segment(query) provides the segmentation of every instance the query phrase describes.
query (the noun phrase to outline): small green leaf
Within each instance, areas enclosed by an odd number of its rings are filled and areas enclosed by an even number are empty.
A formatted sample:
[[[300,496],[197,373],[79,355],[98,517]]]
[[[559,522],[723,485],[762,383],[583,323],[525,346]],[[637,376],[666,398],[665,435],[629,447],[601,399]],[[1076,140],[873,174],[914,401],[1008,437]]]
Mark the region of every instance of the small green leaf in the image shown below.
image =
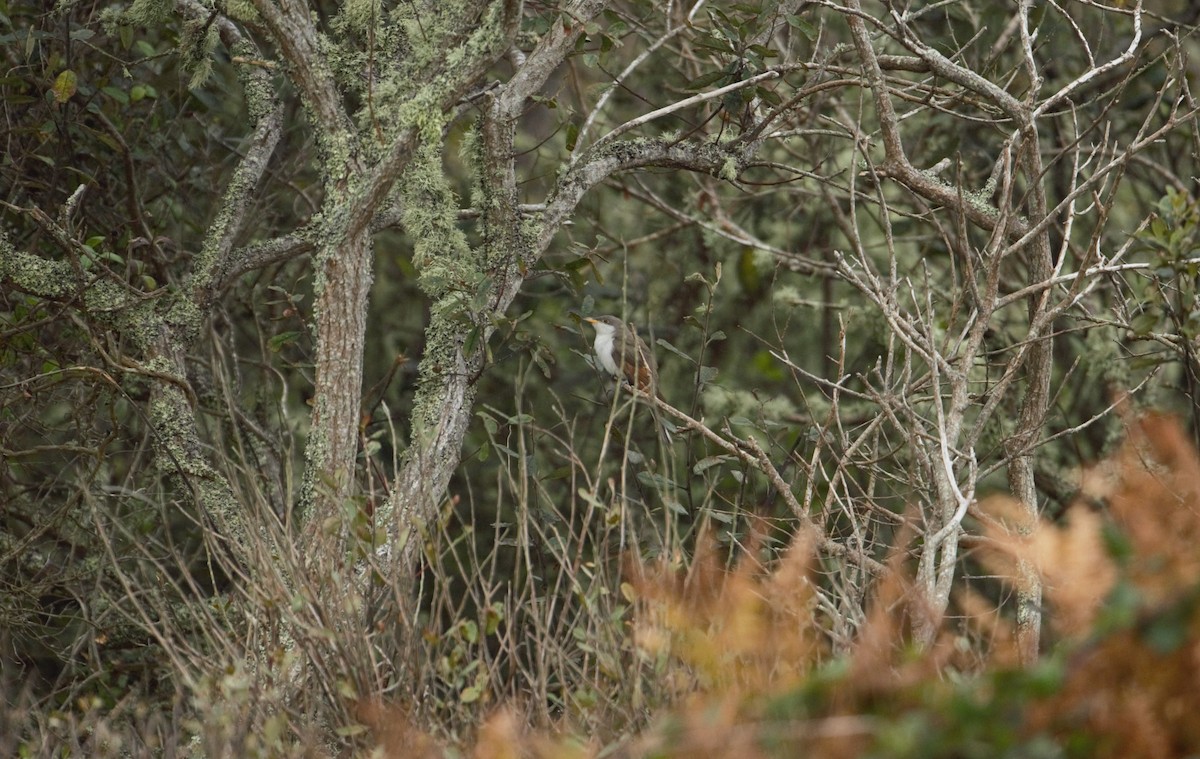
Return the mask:
[[[696,362],[693,358],[677,348],[663,338],[659,338],[654,342],[659,346],[680,357],[694,364]]]
[[[137,84],[132,87],[130,91],[130,100],[134,103],[144,99],[152,99],[156,97],[156,91],[152,86],[141,84]]]
[[[478,626],[473,620],[465,620],[460,623],[460,630],[463,638],[470,643],[475,643],[478,639]]]
[[[52,91],[56,102],[60,104],[66,103],[77,91],[77,76],[72,70],[68,69],[61,72],[56,78],[52,88]]]
[[[805,19],[795,15],[787,15],[786,19],[789,25],[798,30],[810,41],[815,41],[817,34],[815,27],[810,22]]]
[[[725,462],[731,460],[731,457],[727,455],[716,455],[703,458],[693,466],[693,473],[697,475],[701,474],[707,469]]]
[[[679,486],[673,481],[661,475],[645,471],[638,472],[637,478],[642,484],[660,491],[674,490]]]
[[[295,343],[303,334],[297,331],[287,331],[274,336],[268,340],[268,345],[269,349],[276,353],[280,352],[285,345]]]
[[[493,602],[491,606],[485,611],[485,634],[489,636],[493,635],[497,630],[504,617],[504,606],[499,602]]]
[[[1157,325],[1159,320],[1157,314],[1151,311],[1146,311],[1141,314],[1132,321],[1129,328],[1137,335],[1148,335]]]
[[[756,94],[766,103],[771,106],[779,106],[782,102],[782,98],[773,90],[763,87],[757,87],[755,90]]]
[[[122,105],[127,105],[130,103],[128,94],[119,88],[112,86],[104,86],[101,91]]]
[[[685,85],[685,90],[699,90],[709,86],[727,77],[727,73],[721,70],[706,73],[694,79]]]
[[[676,499],[664,496],[663,501],[664,506],[670,511],[676,515],[685,516],[688,514],[687,509]]]

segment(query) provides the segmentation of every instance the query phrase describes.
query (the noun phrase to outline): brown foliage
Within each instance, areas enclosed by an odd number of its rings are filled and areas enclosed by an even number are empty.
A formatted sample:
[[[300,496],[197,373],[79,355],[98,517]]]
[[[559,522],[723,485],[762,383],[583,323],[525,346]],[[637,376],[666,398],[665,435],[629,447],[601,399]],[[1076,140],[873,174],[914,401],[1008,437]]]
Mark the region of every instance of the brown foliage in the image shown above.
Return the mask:
[[[770,685],[797,681],[825,650],[814,622],[815,599],[811,568],[815,544],[807,532],[799,533],[775,570],[767,572],[752,558],[757,552],[757,540],[753,540],[744,557],[732,571],[726,571],[716,543],[707,536],[702,537],[691,567],[685,576],[666,564],[649,567],[633,561],[627,572],[639,608],[634,633],[636,647],[648,657],[669,654],[676,665],[669,675],[670,682],[683,693],[699,687],[708,692],[755,692]]]
[[[1031,562],[1044,580],[1052,625],[1070,649],[1063,688],[1046,699],[1028,696],[1022,712],[1007,716],[1012,736],[1044,736],[1061,744],[1082,740],[1091,757],[1182,757],[1200,747],[1200,724],[1195,719],[1195,685],[1200,679],[1200,554],[1195,548],[1200,529],[1200,460],[1178,423],[1164,417],[1150,416],[1133,424],[1125,446],[1085,476],[1085,496],[1105,502],[1108,515],[1082,502],[1073,506],[1061,526],[1044,521],[1022,530],[1020,505],[1008,499],[991,500],[980,510],[985,526],[984,560],[1015,581],[1017,561]],[[785,558],[771,573],[746,561],[724,574],[709,544],[686,579],[664,570],[638,573],[635,585],[643,606],[638,641],[673,645],[672,654],[711,686],[642,737],[632,755],[752,757],[799,751],[814,757],[860,757],[875,746],[881,714],[894,717],[926,708],[931,723],[944,719],[936,705],[959,697],[946,683],[945,672],[956,663],[949,633],[921,653],[908,646],[914,598],[897,550],[890,572],[876,584],[868,613],[847,663],[847,675],[832,683],[821,702],[782,721],[765,719],[765,710],[801,685],[825,649],[805,615],[815,609],[811,543],[800,536]],[[994,643],[990,670],[979,673],[974,699],[1002,697],[992,678],[1016,663],[1012,627],[979,596],[960,593],[958,604],[977,625],[989,629]],[[1122,582],[1134,590],[1135,621],[1106,634],[1096,633],[1114,613],[1112,595]],[[1130,543],[1126,562],[1114,558],[1106,523],[1109,519]],[[953,745],[937,744],[931,754],[956,751]]]
[[[1196,721],[1196,684],[1200,682],[1200,552],[1196,551],[1200,528],[1200,458],[1177,421],[1161,416],[1149,416],[1133,425],[1127,442],[1110,462],[1084,479],[1086,493],[1106,499],[1111,516],[1129,543],[1128,560],[1123,570],[1133,594],[1134,623],[1082,646],[1070,660],[1066,685],[1055,697],[1031,710],[1032,727],[1062,730],[1065,723],[1097,738],[1096,757],[1172,757],[1193,755],[1200,745],[1200,721]],[[1076,593],[1089,594],[1089,577],[1079,575]]]
[[[978,594],[960,593],[957,606],[994,641],[991,658],[966,689],[951,684],[948,671],[962,668],[949,630],[923,651],[913,644],[912,622],[921,612],[903,564],[907,551],[894,550],[889,572],[877,581],[854,646],[830,675],[831,649],[818,624],[821,602],[814,539],[802,531],[771,569],[756,561],[760,546],[754,540],[731,570],[714,540],[701,539],[691,568],[629,561],[625,591],[636,607],[631,640],[641,656],[666,662],[658,686],[672,690],[680,706],[656,719],[653,727],[616,749],[615,756],[713,757],[808,756],[826,759],[907,754],[883,740],[892,726],[917,723],[921,756],[961,756],[955,735],[985,746],[990,739],[1052,741],[1076,757],[1184,757],[1200,746],[1200,724],[1195,719],[1195,684],[1200,681],[1200,561],[1194,548],[1200,531],[1200,459],[1175,421],[1151,415],[1131,425],[1129,439],[1117,454],[1086,473],[1083,492],[1091,504],[1074,504],[1063,523],[1024,524],[1019,503],[995,498],[977,509],[984,527],[978,556],[998,572],[1017,579],[1017,563],[1030,562],[1043,579],[1064,666],[1061,683],[1050,696],[1020,677],[1010,624]],[[501,709],[480,726],[471,756],[482,759],[597,755],[596,745],[528,733],[517,713]],[[371,727],[385,756],[442,756],[443,749],[413,726],[398,709],[365,702],[355,716]],[[1113,527],[1129,543],[1126,551],[1114,550]]]

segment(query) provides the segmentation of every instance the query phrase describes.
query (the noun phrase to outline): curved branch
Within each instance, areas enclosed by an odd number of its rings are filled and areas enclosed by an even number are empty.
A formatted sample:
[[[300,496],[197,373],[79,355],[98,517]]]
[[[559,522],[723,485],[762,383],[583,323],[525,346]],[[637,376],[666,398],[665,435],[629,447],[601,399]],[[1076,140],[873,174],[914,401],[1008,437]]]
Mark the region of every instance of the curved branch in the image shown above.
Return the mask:
[[[874,94],[885,153],[885,162],[877,168],[878,175],[896,180],[918,195],[936,203],[959,210],[968,220],[989,232],[1002,225],[1007,238],[1021,238],[1028,230],[1028,225],[1020,219],[1002,214],[979,199],[965,195],[959,190],[915,168],[906,156],[900,136],[898,121],[878,59],[871,44],[858,0],[849,0],[847,18],[868,84]],[[905,36],[901,41],[925,60],[934,72],[987,96],[1006,110],[1015,109],[1011,114],[1024,113],[1023,124],[1029,115],[1012,96],[976,74],[957,67],[946,58]]]

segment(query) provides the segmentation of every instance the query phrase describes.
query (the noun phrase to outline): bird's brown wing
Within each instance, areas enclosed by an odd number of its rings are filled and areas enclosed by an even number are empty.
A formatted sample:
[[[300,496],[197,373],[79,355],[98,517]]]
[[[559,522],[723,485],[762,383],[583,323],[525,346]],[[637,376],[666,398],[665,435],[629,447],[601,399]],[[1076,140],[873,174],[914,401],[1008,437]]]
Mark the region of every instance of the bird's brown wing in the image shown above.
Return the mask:
[[[620,358],[622,365],[622,371],[626,379],[638,389],[651,394],[656,393],[657,375],[656,361],[653,354],[643,340],[630,330],[626,330],[625,338],[621,341],[620,345],[615,345],[614,350],[620,350]]]

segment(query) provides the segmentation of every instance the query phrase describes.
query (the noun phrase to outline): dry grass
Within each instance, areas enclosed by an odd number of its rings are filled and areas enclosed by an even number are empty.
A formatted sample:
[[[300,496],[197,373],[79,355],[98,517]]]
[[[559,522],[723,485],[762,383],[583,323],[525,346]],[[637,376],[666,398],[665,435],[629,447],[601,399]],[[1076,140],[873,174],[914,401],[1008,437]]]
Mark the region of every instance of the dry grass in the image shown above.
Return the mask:
[[[242,653],[230,638],[209,641],[209,657],[186,661],[194,685],[176,703],[173,717],[132,700],[110,707],[92,701],[54,706],[13,696],[0,725],[0,749],[107,756],[169,755],[192,735],[202,756],[326,756],[332,753],[322,737],[332,728],[345,740],[339,754],[384,757],[819,757],[990,756],[1185,757],[1200,749],[1200,724],[1195,720],[1200,664],[1200,459],[1175,421],[1153,415],[1131,425],[1128,440],[1118,453],[1085,473],[1083,499],[1058,524],[1044,522],[1022,531],[1018,506],[1005,498],[987,501],[974,510],[979,528],[972,555],[997,574],[1015,578],[1020,560],[1036,567],[1045,584],[1050,640],[1041,665],[1018,669],[1010,616],[979,592],[963,588],[955,603],[986,648],[964,650],[960,632],[948,628],[926,649],[913,643],[914,621],[925,613],[911,584],[910,552],[901,538],[883,575],[866,589],[866,611],[849,646],[839,646],[831,633],[828,576],[814,536],[802,531],[774,555],[757,536],[731,555],[710,533],[701,532],[688,562],[675,548],[650,561],[631,549],[609,569],[577,561],[568,541],[590,540],[603,550],[619,544],[616,523],[585,501],[580,518],[538,525],[541,556],[516,553],[529,582],[506,586],[483,571],[496,555],[429,546],[444,564],[457,556],[460,581],[470,586],[467,603],[440,589],[427,600],[426,659],[389,665],[413,678],[406,700],[372,688],[382,673],[369,657],[381,649],[381,633],[338,636],[318,626],[319,610],[273,609],[277,615],[314,614],[311,638],[296,642],[329,668],[311,672],[315,689],[308,701],[287,702],[235,664]],[[566,583],[577,569],[572,603],[554,607],[543,580]],[[331,697],[346,715],[338,728],[336,713],[319,709]]]

